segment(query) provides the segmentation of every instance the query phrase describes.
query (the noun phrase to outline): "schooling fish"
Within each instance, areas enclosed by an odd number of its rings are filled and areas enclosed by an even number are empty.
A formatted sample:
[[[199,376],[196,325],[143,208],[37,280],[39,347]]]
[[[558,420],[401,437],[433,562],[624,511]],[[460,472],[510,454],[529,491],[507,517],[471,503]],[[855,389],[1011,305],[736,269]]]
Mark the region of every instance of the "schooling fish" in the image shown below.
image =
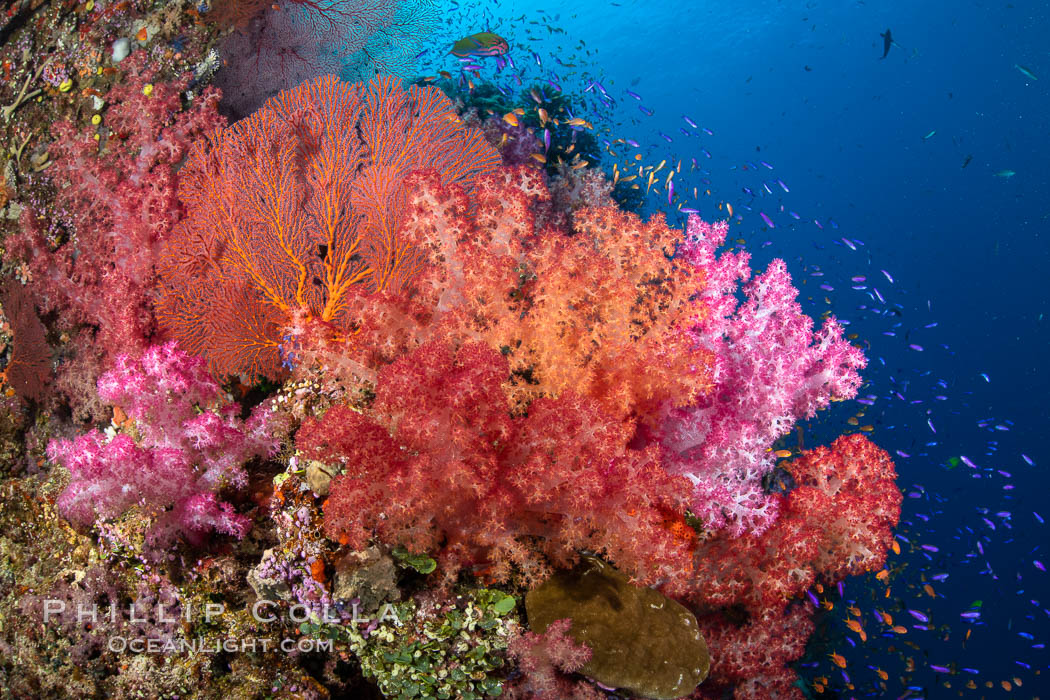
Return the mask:
[[[450,53],[460,58],[464,58],[472,56],[500,56],[506,54],[509,49],[509,44],[505,39],[491,32],[482,32],[465,37],[454,43]]]

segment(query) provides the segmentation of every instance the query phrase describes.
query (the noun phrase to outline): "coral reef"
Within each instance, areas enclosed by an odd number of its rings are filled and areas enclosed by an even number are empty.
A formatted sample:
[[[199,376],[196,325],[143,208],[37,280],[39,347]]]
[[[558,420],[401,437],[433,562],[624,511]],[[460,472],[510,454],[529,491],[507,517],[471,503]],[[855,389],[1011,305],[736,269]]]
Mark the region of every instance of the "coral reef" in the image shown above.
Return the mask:
[[[600,172],[598,142],[572,95],[527,85],[519,96],[467,79],[426,77],[406,89],[391,75],[406,69],[430,20],[428,2],[280,0],[26,2],[0,17],[0,137],[7,146],[0,172],[0,695],[14,697],[599,698],[614,684],[649,698],[692,692],[694,697],[799,697],[791,668],[815,629],[803,593],[883,566],[902,502],[890,456],[859,434],[805,452],[779,449],[792,427],[856,393],[865,359],[832,317],[817,328],[802,311],[784,261],[754,274],[743,250],[721,251],[728,225],[690,218],[684,232],[626,210],[639,186]],[[668,635],[666,651],[626,634],[599,634],[609,615],[587,606],[614,600],[636,612],[629,625],[699,628],[705,642]],[[604,598],[535,606],[581,562],[603,571]],[[327,54],[321,45],[350,27],[355,58]],[[219,68],[226,85],[247,71],[262,78],[224,96],[211,84]],[[316,74],[329,65],[347,77],[366,66],[367,83]]]

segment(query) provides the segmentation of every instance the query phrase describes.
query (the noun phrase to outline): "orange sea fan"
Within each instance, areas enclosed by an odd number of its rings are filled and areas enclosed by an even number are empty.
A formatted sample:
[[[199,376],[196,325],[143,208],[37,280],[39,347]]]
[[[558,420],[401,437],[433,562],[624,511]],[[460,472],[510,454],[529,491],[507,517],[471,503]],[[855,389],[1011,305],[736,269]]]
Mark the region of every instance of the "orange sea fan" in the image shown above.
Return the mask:
[[[159,268],[160,281],[158,311],[162,326],[189,351],[206,357],[216,375],[280,376],[282,331],[296,314],[327,323],[335,334],[350,334],[356,324],[349,307],[355,295],[385,292],[397,294],[417,275],[423,260],[400,234],[407,195],[403,182],[414,171],[434,171],[445,185],[470,190],[476,178],[496,169],[500,155],[475,132],[463,129],[449,100],[437,88],[413,86],[407,93],[396,78],[377,77],[368,84],[346,84],[334,76],[324,76],[278,95],[250,117],[213,133],[194,147],[181,174],[180,195],[188,214],[166,245]]]

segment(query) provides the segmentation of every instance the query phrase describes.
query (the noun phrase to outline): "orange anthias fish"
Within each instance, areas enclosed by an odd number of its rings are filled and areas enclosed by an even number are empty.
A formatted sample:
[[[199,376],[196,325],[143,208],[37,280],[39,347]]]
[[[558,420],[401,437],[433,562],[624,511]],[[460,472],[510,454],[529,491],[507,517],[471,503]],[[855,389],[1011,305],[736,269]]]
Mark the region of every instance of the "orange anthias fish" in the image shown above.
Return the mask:
[[[454,43],[450,53],[460,58],[466,58],[472,56],[480,57],[489,56],[500,56],[506,54],[509,50],[509,44],[505,39],[491,32],[482,32],[465,37]]]
[[[845,669],[846,665],[846,659],[841,655],[837,653],[833,653],[828,656],[837,667]]]
[[[851,619],[846,622],[847,627],[852,631],[857,634],[861,637],[862,641],[866,641],[866,634],[862,627],[860,623],[856,620]]]

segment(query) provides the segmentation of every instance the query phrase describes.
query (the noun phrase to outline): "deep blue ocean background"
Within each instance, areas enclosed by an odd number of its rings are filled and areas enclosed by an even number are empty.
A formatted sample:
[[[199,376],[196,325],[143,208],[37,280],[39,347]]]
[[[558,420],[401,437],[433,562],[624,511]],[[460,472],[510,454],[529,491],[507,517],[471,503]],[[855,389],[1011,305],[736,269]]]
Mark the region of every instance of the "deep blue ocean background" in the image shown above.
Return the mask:
[[[828,676],[830,691],[814,697],[1002,697],[1034,697],[1050,689],[1046,640],[1050,616],[1046,528],[1048,397],[1047,362],[1050,328],[1047,285],[1050,166],[1050,7],[1044,2],[838,2],[754,0],[673,2],[652,0],[440,2],[440,28],[420,60],[420,73],[460,69],[446,48],[458,37],[487,29],[508,38],[515,69],[497,72],[489,58],[481,77],[518,92],[512,73],[589,100],[585,113],[602,139],[634,139],[646,164],[683,161],[677,201],[669,207],[663,191],[648,198],[644,211],[684,225],[680,207],[695,208],[708,220],[726,217],[719,202],[734,206],[731,236],[746,239],[756,269],[773,257],[785,258],[811,316],[830,310],[865,344],[870,362],[860,396],[870,404],[839,404],[807,428],[807,446],[831,440],[860,408],[876,442],[895,456],[906,499],[889,589],[873,579],[850,581],[837,609],[824,615],[801,671],[805,679]],[[844,629],[842,608],[852,601],[863,610],[869,640],[862,644]],[[908,633],[887,632],[873,611],[889,612]],[[848,658],[846,674],[829,663],[831,650]],[[889,28],[896,43],[884,60],[881,34]],[[878,686],[877,668],[889,673],[886,691]]]

